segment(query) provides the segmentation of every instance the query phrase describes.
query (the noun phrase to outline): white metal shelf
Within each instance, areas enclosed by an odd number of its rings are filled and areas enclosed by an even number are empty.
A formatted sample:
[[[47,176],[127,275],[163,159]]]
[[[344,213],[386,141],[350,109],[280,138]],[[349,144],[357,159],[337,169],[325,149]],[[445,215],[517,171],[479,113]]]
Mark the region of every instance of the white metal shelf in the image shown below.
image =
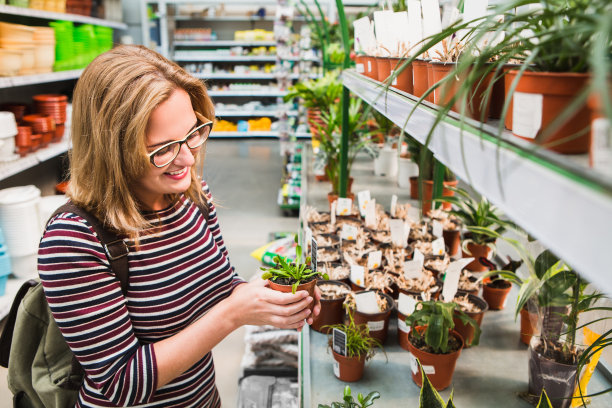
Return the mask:
[[[287,91],[273,90],[246,91],[236,90],[229,90],[227,91],[208,91],[208,95],[211,97],[281,97],[285,96],[288,92]]]
[[[277,74],[273,73],[248,73],[244,74],[232,73],[191,73],[191,75],[197,78],[212,80],[273,80],[277,79]],[[290,77],[291,79],[296,80],[300,78],[300,74],[291,74]],[[310,77],[308,78],[315,79],[321,76],[317,74],[311,74],[306,76]]]
[[[207,41],[185,40],[178,41],[173,41],[174,46],[211,47],[233,47],[237,46],[246,47],[267,47],[276,46],[276,42],[272,41],[250,41],[228,40],[213,40]]]
[[[22,172],[52,158],[67,152],[70,148],[69,135],[69,127],[67,124],[64,136],[60,142],[56,143],[52,143],[46,147],[15,160],[6,162],[0,162],[0,181]]]
[[[253,110],[249,111],[239,110],[218,110],[214,112],[216,116],[221,118],[226,117],[277,117],[279,113],[278,111]],[[288,116],[297,116],[298,112],[296,111],[288,111]]]
[[[0,89],[43,83],[54,82],[79,78],[83,71],[82,68],[78,70],[63,71],[40,74],[8,77],[0,77]]]
[[[96,18],[74,14],[53,12],[42,10],[4,5],[0,5],[0,14],[4,14],[36,18],[48,20],[62,20],[94,25],[110,27],[115,29],[126,30],[127,28],[127,24],[119,22]]]
[[[455,174],[493,202],[510,218],[539,240],[600,289],[612,295],[612,282],[608,275],[610,264],[606,248],[612,240],[612,180],[605,180],[591,172],[572,163],[568,158],[545,150],[511,136],[495,137],[495,128],[485,125],[480,130],[478,122],[467,120],[463,124],[453,115],[449,115],[435,129],[429,147],[440,161],[452,170]],[[422,105],[417,108],[408,121],[408,116],[418,99],[411,95],[392,89],[386,92],[381,84],[350,70],[343,74],[343,84],[423,144],[435,121],[436,108]]]
[[[210,138],[235,138],[258,137],[279,137],[279,132],[275,131],[261,131],[239,132],[221,132],[212,130],[214,131],[210,133]],[[299,132],[294,135],[299,138],[310,138],[312,134],[305,132]]]
[[[194,52],[189,52],[191,54],[175,53],[174,57],[174,61],[179,62],[276,62],[276,56],[243,56],[221,55],[214,55],[198,54]]]

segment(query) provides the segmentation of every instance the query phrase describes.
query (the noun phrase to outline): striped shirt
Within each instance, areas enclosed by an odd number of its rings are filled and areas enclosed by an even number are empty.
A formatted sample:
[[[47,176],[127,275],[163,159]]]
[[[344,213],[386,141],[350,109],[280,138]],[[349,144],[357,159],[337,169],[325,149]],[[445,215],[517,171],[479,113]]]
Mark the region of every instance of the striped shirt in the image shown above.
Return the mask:
[[[210,352],[179,377],[157,390],[157,367],[153,343],[177,333],[202,316],[208,310],[231,293],[235,286],[243,282],[236,274],[230,263],[217,220],[216,211],[211,200],[208,222],[195,204],[182,195],[175,204],[162,211],[144,214],[149,220],[162,226],[142,233],[139,248],[131,246],[128,257],[129,281],[127,296],[122,294],[119,282],[111,271],[104,250],[91,225],[81,217],[71,213],[58,214],[48,225],[39,247],[38,270],[50,308],[61,331],[86,373],[76,407],[142,406],[147,407],[219,407],[220,399],[216,388],[212,356]]]

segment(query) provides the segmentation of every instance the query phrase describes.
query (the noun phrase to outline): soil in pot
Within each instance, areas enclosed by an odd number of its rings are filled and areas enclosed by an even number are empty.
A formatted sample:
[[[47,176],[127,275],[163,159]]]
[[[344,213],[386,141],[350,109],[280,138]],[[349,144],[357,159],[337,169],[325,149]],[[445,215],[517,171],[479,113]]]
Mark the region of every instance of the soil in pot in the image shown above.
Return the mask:
[[[429,87],[428,82],[427,61],[425,60],[415,59],[412,64],[413,70],[413,94],[417,97],[422,97],[425,93]]]
[[[486,278],[483,287],[483,296],[484,300],[488,303],[489,309],[494,310],[501,310],[505,308],[507,297],[511,289],[512,285],[509,281],[501,279],[493,280],[493,282],[490,278]]]
[[[458,304],[465,314],[474,319],[479,327],[481,325],[484,314],[488,309],[487,303],[481,298],[475,295],[460,291],[458,291],[454,301]],[[463,324],[456,314],[453,318],[455,325],[454,330],[459,333],[464,340],[466,348],[471,346],[475,332],[475,328],[469,324]]]
[[[435,354],[430,347],[426,345],[423,339],[410,335],[408,344],[411,354],[420,361],[426,372],[428,378],[436,390],[440,391],[446,389],[451,384],[456,362],[461,352],[464,343],[462,338],[456,331],[452,331],[449,337],[449,352],[444,354]],[[412,379],[420,388],[422,385],[422,379],[420,370],[412,368]],[[422,331],[424,328],[418,327],[416,330]]]
[[[359,381],[363,376],[365,364],[365,356],[351,357],[346,357],[339,354],[332,350],[333,356],[335,361],[334,364],[334,373],[336,377],[345,382],[352,382]]]
[[[403,69],[392,84],[392,86],[400,90],[408,93],[413,95],[413,71],[412,62],[403,68]],[[406,60],[401,58],[389,58],[390,68],[390,74],[392,74],[400,69],[400,68]]]
[[[470,263],[466,267],[467,270],[474,272],[484,272],[488,270],[487,266],[483,265],[478,261],[480,257],[490,258],[492,250],[490,246],[476,244],[473,242],[467,242],[467,248],[470,253],[469,254],[462,250],[462,258],[474,257],[475,259]]]
[[[433,185],[433,180],[423,180],[423,194],[424,196],[422,204],[422,214],[427,215],[432,207]],[[449,197],[454,196],[454,192],[446,187],[456,187],[458,182],[456,179],[452,181],[444,181],[443,184],[445,188],[443,188],[442,197]],[[447,202],[442,202],[442,208],[447,211],[451,209],[451,203]]]
[[[371,337],[377,340],[382,344],[384,344],[387,338],[388,333],[389,319],[394,304],[393,299],[388,295],[380,292],[378,293],[387,300],[387,307],[385,311],[379,313],[369,314],[363,313],[356,310],[351,311],[356,325],[362,324],[366,324],[368,325]]]
[[[268,280],[269,286],[271,289],[286,293],[292,293],[292,285],[294,282],[289,279],[280,277],[275,280],[277,281]],[[297,286],[296,291],[306,290],[310,296],[314,299],[315,298],[314,291],[315,285],[317,281],[315,275],[310,280]],[[309,310],[312,312],[315,303],[314,300],[308,305]]]
[[[324,328],[323,326],[338,324],[343,323],[344,311],[342,305],[347,295],[350,291],[350,286],[345,283],[338,281],[318,281],[317,284],[321,292],[321,310],[318,316],[315,317],[311,326],[315,330],[327,334],[330,332],[330,328]]]

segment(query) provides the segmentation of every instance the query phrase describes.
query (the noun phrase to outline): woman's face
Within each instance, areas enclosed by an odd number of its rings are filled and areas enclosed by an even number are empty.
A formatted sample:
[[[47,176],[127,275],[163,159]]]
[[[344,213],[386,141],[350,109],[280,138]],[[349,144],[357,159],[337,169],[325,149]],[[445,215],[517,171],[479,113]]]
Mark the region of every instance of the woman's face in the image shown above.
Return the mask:
[[[179,194],[185,192],[191,184],[191,168],[195,163],[195,156],[200,148],[192,150],[184,143],[175,159],[167,165],[161,168],[156,167],[151,163],[147,172],[134,187],[136,196],[147,209],[157,211],[165,208],[169,205],[164,196],[168,194]],[[183,139],[198,123],[188,94],[183,89],[176,89],[166,101],[158,106],[151,114],[148,125],[148,131],[146,137],[147,149],[149,153],[163,145],[170,142]]]

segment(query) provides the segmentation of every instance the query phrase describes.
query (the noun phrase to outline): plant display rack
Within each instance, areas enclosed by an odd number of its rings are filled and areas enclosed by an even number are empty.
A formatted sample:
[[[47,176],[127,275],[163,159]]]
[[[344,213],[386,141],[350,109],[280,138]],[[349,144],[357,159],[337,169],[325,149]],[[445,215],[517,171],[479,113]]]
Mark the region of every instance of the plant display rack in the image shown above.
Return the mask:
[[[292,143],[290,151],[285,152],[284,159],[284,163],[281,180],[281,185],[278,196],[278,204],[281,209],[288,213],[293,213],[299,210],[302,193],[301,187],[302,185],[302,157],[304,146],[302,143]]]

